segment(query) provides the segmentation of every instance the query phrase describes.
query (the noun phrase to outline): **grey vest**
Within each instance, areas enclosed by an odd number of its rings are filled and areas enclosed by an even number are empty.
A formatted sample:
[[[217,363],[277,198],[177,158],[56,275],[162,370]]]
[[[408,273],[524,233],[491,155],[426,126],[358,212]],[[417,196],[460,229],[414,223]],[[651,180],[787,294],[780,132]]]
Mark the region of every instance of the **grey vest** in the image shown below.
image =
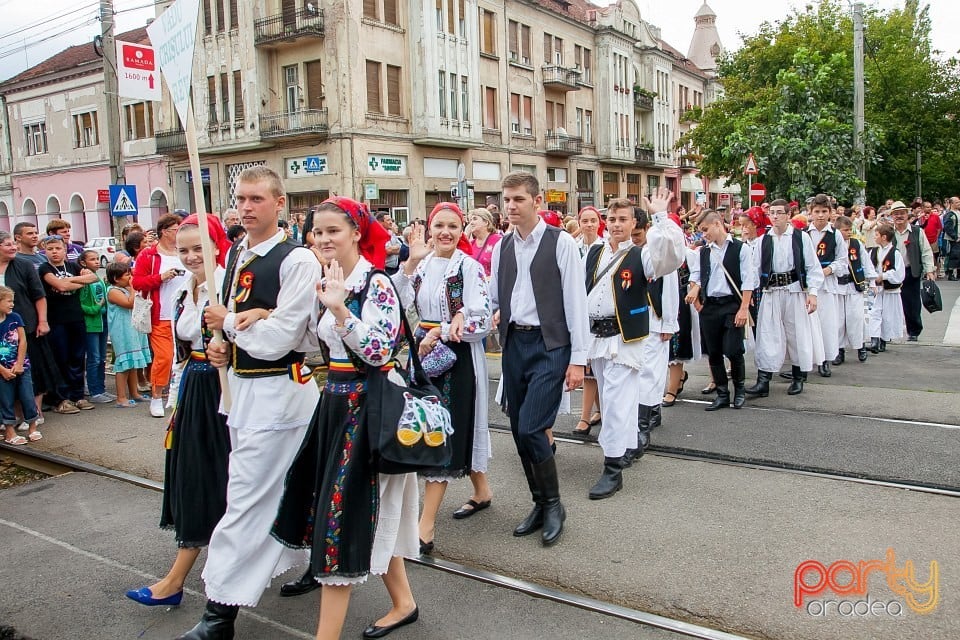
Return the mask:
[[[570,336],[564,311],[561,275],[556,259],[556,248],[561,231],[547,225],[530,266],[531,281],[542,334],[546,348],[550,350],[570,345]],[[497,282],[500,311],[499,331],[502,345],[506,346],[508,329],[511,321],[511,300],[517,276],[517,265],[514,242],[515,232],[505,235],[500,244],[500,258]]]

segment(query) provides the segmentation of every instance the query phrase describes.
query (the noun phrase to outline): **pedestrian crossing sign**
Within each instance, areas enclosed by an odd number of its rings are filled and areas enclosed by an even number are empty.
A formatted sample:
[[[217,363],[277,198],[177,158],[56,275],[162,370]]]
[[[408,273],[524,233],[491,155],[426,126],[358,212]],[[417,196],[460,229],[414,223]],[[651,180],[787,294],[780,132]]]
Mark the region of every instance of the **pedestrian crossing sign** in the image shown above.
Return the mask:
[[[111,215],[115,217],[132,216],[136,216],[138,212],[136,185],[109,185],[110,199],[110,207]]]

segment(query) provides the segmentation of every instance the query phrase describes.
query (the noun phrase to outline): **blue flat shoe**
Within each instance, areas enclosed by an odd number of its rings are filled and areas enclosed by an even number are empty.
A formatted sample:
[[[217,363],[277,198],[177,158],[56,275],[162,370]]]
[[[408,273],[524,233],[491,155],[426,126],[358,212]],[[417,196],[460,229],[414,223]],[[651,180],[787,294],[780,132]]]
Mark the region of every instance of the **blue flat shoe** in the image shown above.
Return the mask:
[[[151,590],[147,587],[143,587],[137,590],[128,590],[125,595],[128,598],[146,606],[177,606],[181,603],[183,595],[182,590],[168,597],[159,599],[154,598]]]

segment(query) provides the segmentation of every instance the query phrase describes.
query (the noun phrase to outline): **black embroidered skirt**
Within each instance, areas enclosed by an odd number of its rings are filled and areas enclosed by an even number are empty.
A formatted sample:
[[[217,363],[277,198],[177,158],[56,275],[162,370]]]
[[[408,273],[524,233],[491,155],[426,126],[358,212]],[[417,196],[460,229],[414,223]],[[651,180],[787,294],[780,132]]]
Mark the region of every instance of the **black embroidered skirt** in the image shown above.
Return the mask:
[[[692,338],[692,314],[690,305],[684,302],[684,298],[687,294],[687,287],[683,286],[680,289],[680,301],[678,317],[679,330],[672,337],[670,343],[670,361],[681,361],[693,359],[694,353]]]
[[[441,400],[450,413],[454,432],[450,437],[452,453],[450,462],[447,466],[421,473],[421,477],[438,479],[460,478],[471,472],[475,424],[475,412],[476,380],[474,372],[471,345],[466,342],[446,342],[456,355],[457,359],[453,367],[445,373],[431,381],[441,393]]]

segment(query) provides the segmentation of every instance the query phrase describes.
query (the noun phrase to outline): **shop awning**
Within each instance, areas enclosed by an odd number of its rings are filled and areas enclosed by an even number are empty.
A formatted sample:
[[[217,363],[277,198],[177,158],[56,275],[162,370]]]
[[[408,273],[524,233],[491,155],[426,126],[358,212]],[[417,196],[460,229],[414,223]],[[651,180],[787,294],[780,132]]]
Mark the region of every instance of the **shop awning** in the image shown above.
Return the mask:
[[[738,195],[741,193],[741,189],[740,185],[735,183],[725,187],[724,185],[725,179],[711,179],[709,185],[709,189],[711,193],[726,193],[734,195]]]
[[[703,181],[701,178],[696,175],[689,173],[682,175],[680,187],[681,192],[695,192],[704,190]]]

